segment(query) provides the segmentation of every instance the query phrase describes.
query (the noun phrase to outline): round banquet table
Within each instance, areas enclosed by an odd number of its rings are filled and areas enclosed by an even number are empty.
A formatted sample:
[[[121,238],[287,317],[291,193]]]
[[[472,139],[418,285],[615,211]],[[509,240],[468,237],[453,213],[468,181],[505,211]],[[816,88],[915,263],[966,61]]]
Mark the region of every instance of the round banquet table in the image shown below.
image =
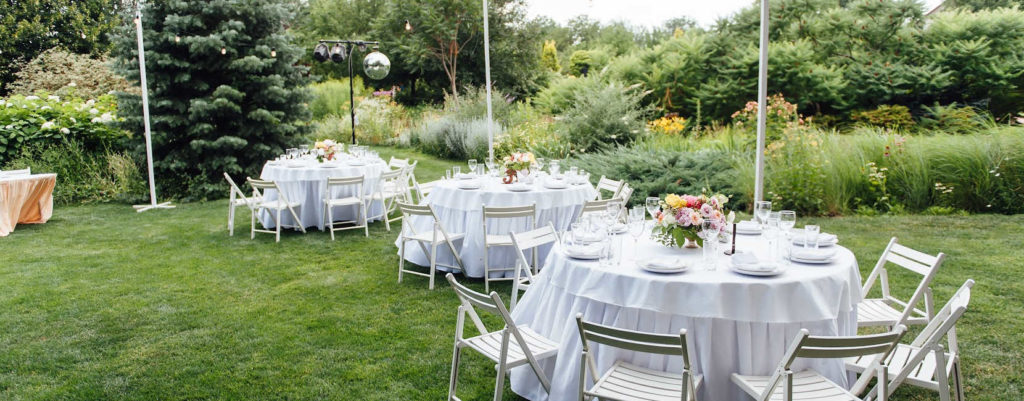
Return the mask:
[[[542,227],[551,222],[558,231],[567,229],[586,201],[594,200],[597,196],[597,190],[588,183],[580,185],[570,185],[562,189],[551,189],[543,185],[544,178],[537,178],[529,191],[519,192],[512,191],[496,177],[482,177],[480,189],[459,189],[459,180],[454,179],[441,181],[423,201],[432,206],[446,232],[450,234],[465,233],[461,246],[456,243],[467,276],[479,278],[484,276],[484,249],[482,213],[483,205],[498,207],[525,206],[535,203],[537,212],[537,227]],[[528,219],[510,219],[489,219],[488,234],[502,234],[529,230]],[[496,247],[489,251],[489,262],[492,267],[514,267],[515,256],[512,247]],[[418,246],[406,246],[405,260],[423,266],[429,266],[429,259]],[[412,224],[416,232],[429,232],[434,228],[430,217],[416,216],[403,224]],[[438,248],[437,263],[456,265],[450,250],[443,246]],[[550,246],[540,248],[538,255],[538,264],[542,266]],[[395,244],[399,248],[400,238]],[[501,273],[491,273],[496,277]]]
[[[837,246],[837,253],[831,263],[820,265],[787,264],[783,273],[773,277],[756,277],[741,275],[729,269],[729,256],[719,255],[716,271],[707,270],[701,263],[701,249],[670,249],[644,237],[635,248],[632,236],[615,237],[621,253],[611,267],[601,267],[598,262],[570,259],[558,247],[552,251],[544,268],[513,311],[514,320],[559,343],[560,348],[556,358],[540,361],[551,382],[550,397],[528,367],[513,370],[510,383],[515,392],[531,400],[564,400],[577,398],[581,345],[574,317],[581,312],[585,320],[626,329],[676,335],[680,329],[686,329],[696,373],[705,375],[700,398],[707,400],[750,400],[748,396],[731,382],[730,374],[771,375],[799,330],[806,327],[812,335],[843,336],[856,335],[856,306],[860,299],[860,275],[855,257],[848,249]],[[595,344],[592,350],[601,375],[618,359],[652,369],[681,372],[681,357],[637,353]],[[684,258],[690,267],[686,273],[660,274],[644,271],[634,263],[638,254],[645,258],[675,255]],[[850,385],[841,360],[797,359],[793,366],[794,372],[812,367],[839,385]],[[738,236],[736,249],[753,251],[759,255],[767,255],[767,245],[758,237]]]
[[[380,158],[358,160],[348,155],[342,155],[338,160],[320,163],[313,159],[267,162],[263,168],[259,178],[276,182],[289,201],[302,203],[296,210],[303,226],[324,229],[323,218],[326,183],[328,178],[366,176],[363,188],[364,194],[369,195],[376,189],[380,175],[388,169],[387,164]],[[335,220],[355,220],[359,217],[354,207],[338,207],[333,210]],[[268,211],[264,210],[258,217],[265,228],[273,229],[275,224]],[[336,186],[332,191],[332,197],[337,198],[355,195],[351,189]],[[283,211],[280,217],[284,226],[294,226],[294,220],[289,212]],[[368,216],[380,215],[382,206],[379,202],[375,202],[368,210]],[[269,190],[264,192],[264,200],[271,201],[278,199],[277,191]]]

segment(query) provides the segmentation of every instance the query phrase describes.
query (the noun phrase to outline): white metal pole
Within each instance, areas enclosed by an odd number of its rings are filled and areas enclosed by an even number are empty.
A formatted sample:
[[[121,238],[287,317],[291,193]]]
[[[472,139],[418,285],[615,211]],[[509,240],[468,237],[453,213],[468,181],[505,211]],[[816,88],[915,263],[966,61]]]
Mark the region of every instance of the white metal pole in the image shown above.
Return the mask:
[[[484,27],[484,46],[485,68],[486,99],[487,107],[487,118],[488,124],[487,128],[488,136],[488,154],[489,160],[494,160],[494,136],[493,129],[492,100],[491,78],[490,71],[489,48],[489,26],[488,22],[489,18],[488,5],[488,0],[482,0],[483,5]]]
[[[769,33],[769,5],[768,0],[761,0],[760,43],[759,48],[760,52],[759,67],[758,94],[757,141],[754,201],[761,201],[764,197],[764,157],[766,137],[767,95],[767,78]]]
[[[151,201],[149,205],[138,205],[132,206],[139,212],[157,208],[174,208],[167,202],[158,205],[155,185],[150,124],[150,119],[148,103],[148,87],[147,83],[144,51],[142,21],[141,4],[141,0],[137,6],[137,12],[135,20],[137,34],[138,56],[140,72],[140,77],[141,95],[143,112],[144,132],[146,148],[149,186]]]

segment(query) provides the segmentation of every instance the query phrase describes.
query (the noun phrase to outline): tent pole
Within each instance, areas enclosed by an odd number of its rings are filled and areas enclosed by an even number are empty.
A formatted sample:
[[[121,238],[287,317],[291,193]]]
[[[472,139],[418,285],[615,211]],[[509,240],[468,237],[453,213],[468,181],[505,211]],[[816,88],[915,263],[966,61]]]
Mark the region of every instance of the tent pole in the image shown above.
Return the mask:
[[[492,106],[492,94],[490,68],[489,49],[489,21],[488,0],[482,0],[483,7],[484,27],[484,50],[486,95],[487,111],[487,120],[488,124],[487,128],[488,138],[488,159],[494,161],[494,140]]]
[[[175,208],[168,202],[157,204],[154,173],[151,137],[149,108],[148,105],[148,87],[147,83],[144,51],[142,21],[141,6],[141,0],[137,5],[137,12],[135,20],[137,34],[138,56],[140,71],[140,80],[144,127],[150,195],[151,201],[149,205],[133,205],[137,212],[141,212],[152,209],[163,208]]]
[[[769,29],[769,7],[768,0],[760,0],[761,8],[759,59],[757,132],[757,144],[755,174],[754,202],[764,200],[764,159],[766,136],[767,98],[767,75],[769,39],[768,35]]]

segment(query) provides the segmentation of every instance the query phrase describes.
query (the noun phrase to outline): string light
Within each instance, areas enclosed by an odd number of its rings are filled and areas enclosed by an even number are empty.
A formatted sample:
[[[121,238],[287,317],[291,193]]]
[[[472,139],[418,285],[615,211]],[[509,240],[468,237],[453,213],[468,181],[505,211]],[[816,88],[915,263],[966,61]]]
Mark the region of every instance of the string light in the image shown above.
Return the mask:
[[[276,49],[274,48],[272,48],[270,54],[272,58],[276,58],[277,54]]]
[[[81,38],[84,39],[88,38],[87,37],[86,33],[82,32],[81,34]]]
[[[175,43],[179,43],[181,39],[180,36],[176,35],[175,35],[174,39]]]
[[[405,25],[404,27],[406,31],[411,31],[413,27],[412,26],[409,20],[405,20]]]
[[[226,47],[222,47],[221,52],[222,55],[226,55]]]

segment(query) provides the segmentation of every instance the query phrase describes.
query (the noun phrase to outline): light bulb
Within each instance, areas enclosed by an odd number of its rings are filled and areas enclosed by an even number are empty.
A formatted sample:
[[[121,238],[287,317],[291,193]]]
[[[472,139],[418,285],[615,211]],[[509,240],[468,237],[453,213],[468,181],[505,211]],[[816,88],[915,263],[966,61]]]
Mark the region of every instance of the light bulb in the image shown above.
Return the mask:
[[[226,55],[226,47],[222,47],[221,52],[222,55]]]
[[[180,36],[176,35],[175,36],[174,41],[176,42],[174,43],[179,43],[181,39]]]
[[[412,26],[409,20],[406,20],[405,23],[405,29],[406,31],[410,31],[412,30]]]
[[[276,49],[272,48],[272,49],[270,53],[271,57],[276,58],[277,54]]]
[[[82,39],[86,39],[87,37],[87,35],[83,32],[82,34],[81,32],[81,37]]]

